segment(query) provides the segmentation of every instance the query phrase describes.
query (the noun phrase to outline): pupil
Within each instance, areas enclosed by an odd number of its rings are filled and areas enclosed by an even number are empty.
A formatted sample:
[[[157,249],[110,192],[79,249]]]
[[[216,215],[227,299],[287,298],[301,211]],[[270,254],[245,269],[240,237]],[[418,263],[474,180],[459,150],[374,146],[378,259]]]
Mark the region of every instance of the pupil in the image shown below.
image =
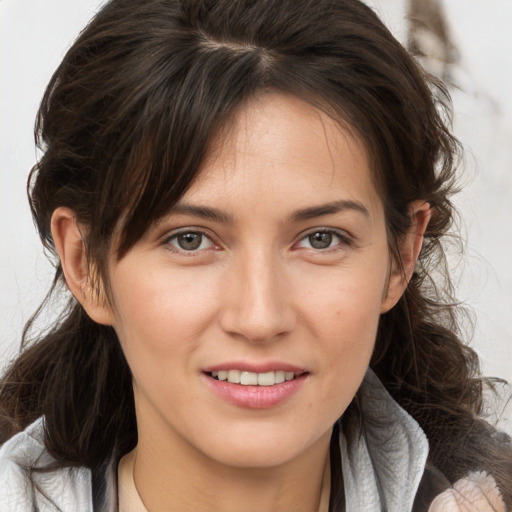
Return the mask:
[[[179,235],[178,240],[179,245],[181,249],[188,250],[194,250],[198,248],[201,244],[202,240],[202,236],[197,233],[188,233]]]
[[[317,232],[309,236],[309,240],[312,247],[316,249],[323,249],[327,248],[331,245],[332,241],[332,234],[325,232]]]

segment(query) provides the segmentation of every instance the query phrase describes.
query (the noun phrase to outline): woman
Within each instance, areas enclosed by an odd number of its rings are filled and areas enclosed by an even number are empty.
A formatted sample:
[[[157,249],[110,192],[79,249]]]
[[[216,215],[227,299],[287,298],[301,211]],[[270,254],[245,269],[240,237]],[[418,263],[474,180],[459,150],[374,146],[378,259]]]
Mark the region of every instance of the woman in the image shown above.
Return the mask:
[[[436,97],[447,97],[439,84],[428,84],[416,65],[368,7],[356,0],[230,1],[113,0],[101,10],[71,48],[49,84],[39,112],[37,132],[44,154],[28,180],[32,211],[45,247],[58,256],[54,288],[65,282],[73,295],[59,322],[45,334],[35,337],[3,377],[1,388],[0,510],[234,510],[317,511],[504,510],[512,505],[512,450],[509,438],[481,419],[485,381],[479,377],[476,356],[458,337],[455,313],[428,272],[442,267],[441,238],[451,224],[456,144],[436,107]]]

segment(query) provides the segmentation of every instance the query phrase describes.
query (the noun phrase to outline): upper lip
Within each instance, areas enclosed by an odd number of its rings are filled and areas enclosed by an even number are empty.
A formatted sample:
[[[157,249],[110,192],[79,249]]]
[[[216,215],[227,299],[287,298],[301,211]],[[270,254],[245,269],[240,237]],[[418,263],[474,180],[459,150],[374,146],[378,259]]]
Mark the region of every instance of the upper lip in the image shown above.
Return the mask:
[[[212,365],[204,368],[203,371],[206,373],[210,373],[214,371],[222,371],[237,370],[256,373],[265,373],[273,371],[279,371],[292,372],[296,374],[305,373],[305,369],[301,367],[288,363],[275,361],[269,362],[259,362],[261,363],[242,361],[231,361]]]

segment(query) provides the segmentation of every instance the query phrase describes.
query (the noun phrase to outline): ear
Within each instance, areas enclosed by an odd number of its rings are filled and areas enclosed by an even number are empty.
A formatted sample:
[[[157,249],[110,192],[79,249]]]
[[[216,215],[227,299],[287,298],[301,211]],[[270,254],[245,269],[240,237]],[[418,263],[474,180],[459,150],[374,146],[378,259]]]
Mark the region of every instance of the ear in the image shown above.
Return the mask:
[[[429,203],[421,200],[412,202],[409,208],[409,213],[411,220],[411,226],[408,232],[399,241],[399,245],[400,261],[393,262],[391,265],[390,273],[381,308],[381,314],[389,311],[398,301],[404,292],[412,276],[418,258],[423,245],[424,235],[432,214]]]
[[[73,295],[81,304],[91,319],[98,323],[108,325],[113,325],[113,315],[102,286],[99,292],[91,285],[91,272],[87,262],[86,249],[79,226],[74,213],[71,209],[64,207],[59,207],[53,213],[51,221],[51,231],[54,242],[61,264],[66,282]]]

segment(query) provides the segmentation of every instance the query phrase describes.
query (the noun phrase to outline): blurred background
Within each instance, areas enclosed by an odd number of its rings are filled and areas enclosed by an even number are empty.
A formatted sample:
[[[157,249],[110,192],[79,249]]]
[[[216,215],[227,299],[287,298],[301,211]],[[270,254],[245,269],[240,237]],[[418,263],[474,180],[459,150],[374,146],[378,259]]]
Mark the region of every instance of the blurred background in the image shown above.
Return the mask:
[[[472,310],[475,327],[469,342],[480,354],[485,374],[512,379],[512,30],[512,0],[367,0],[395,34],[418,58],[429,71],[447,82],[454,101],[454,131],[466,148],[462,178],[463,190],[455,200],[461,211],[460,229],[465,243],[465,254],[462,259],[455,250],[450,259],[455,274],[458,299]],[[34,119],[44,88],[68,47],[103,1],[97,0],[0,0],[0,370],[18,351],[23,326],[42,300],[51,283],[53,268],[44,255],[30,216],[25,190],[26,178],[37,157],[33,139]],[[42,321],[51,322],[52,311]]]

